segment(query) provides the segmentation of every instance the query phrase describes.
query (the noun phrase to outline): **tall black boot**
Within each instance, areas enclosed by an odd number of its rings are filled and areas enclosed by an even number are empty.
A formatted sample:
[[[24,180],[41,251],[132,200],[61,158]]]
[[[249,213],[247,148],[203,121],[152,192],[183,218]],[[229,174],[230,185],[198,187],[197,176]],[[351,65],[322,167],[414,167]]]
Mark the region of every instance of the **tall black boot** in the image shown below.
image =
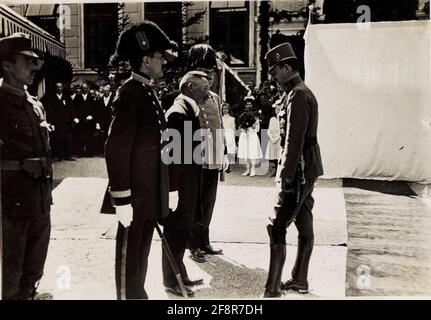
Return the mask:
[[[286,256],[286,244],[274,244],[272,236],[272,225],[268,225],[267,229],[270,236],[271,241],[270,248],[270,263],[267,282],[266,283],[266,289],[264,295],[265,299],[266,298],[280,297],[282,295],[281,290],[281,280],[282,272]]]
[[[309,262],[310,260],[314,244],[314,237],[298,237],[298,249],[295,264],[291,272],[292,278],[281,285],[281,290],[291,290],[299,292],[304,294],[309,292],[308,277]]]

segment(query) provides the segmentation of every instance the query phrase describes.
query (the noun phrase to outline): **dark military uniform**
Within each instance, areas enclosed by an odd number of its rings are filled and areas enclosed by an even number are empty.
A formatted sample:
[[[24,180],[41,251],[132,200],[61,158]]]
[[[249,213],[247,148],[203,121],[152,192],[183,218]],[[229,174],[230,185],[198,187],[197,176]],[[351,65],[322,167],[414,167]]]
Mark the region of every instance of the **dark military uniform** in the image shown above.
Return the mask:
[[[285,238],[286,228],[294,219],[299,233],[299,237],[313,237],[312,215],[311,211],[314,201],[311,194],[317,177],[323,174],[322,164],[320,154],[319,146],[317,142],[317,128],[318,118],[317,101],[310,89],[309,89],[299,77],[292,80],[293,87],[288,96],[286,103],[281,110],[284,114],[280,117],[282,149],[277,176],[277,181],[287,180],[292,182],[296,189],[294,194],[285,192],[280,190],[278,202],[276,206],[276,219],[274,220],[273,235],[278,232],[285,233],[279,239],[275,239],[277,243],[285,243]],[[293,199],[286,199],[291,196]]]
[[[3,232],[3,299],[28,299],[34,294],[35,286],[42,276],[48,247],[50,232],[50,215],[52,176],[52,170],[49,158],[49,143],[44,111],[42,105],[23,91],[18,91],[3,82],[0,88],[0,138],[4,143],[1,156],[1,165]]]
[[[155,94],[150,86],[150,80],[146,76],[133,73],[131,78],[120,87],[113,103],[113,118],[106,146],[106,161],[109,179],[110,193],[115,205],[131,204],[133,208],[133,220],[129,228],[125,228],[119,223],[117,236],[116,271],[117,295],[119,299],[138,299],[147,298],[144,288],[147,266],[147,261],[154,229],[157,220],[167,216],[169,209],[169,184],[168,167],[161,160],[164,145],[168,142],[162,140],[162,133],[167,127],[163,111]]]
[[[318,103],[313,93],[304,83],[297,72],[290,71],[290,80],[283,84],[288,96],[278,115],[280,126],[282,153],[279,161],[276,180],[279,182],[278,199],[275,209],[275,218],[272,225],[268,226],[271,243],[271,254],[270,267],[265,295],[267,297],[280,296],[280,281],[286,253],[286,229],[293,221],[298,229],[298,253],[292,273],[292,278],[283,289],[294,289],[304,293],[308,292],[308,284],[307,280],[309,260],[312,252],[314,239],[312,210],[314,203],[312,192],[317,178],[323,174],[323,170],[317,137],[318,117]],[[289,43],[285,43],[274,48],[268,52],[266,58],[272,69],[282,60],[297,59]]]

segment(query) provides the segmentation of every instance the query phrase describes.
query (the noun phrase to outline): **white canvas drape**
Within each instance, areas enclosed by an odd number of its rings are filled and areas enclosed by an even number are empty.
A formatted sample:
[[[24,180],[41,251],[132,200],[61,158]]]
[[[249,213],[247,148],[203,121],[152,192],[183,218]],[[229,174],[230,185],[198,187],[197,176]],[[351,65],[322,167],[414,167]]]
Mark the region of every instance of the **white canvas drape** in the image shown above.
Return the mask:
[[[326,177],[331,178],[347,177],[424,182],[431,183],[431,138],[430,21],[372,22],[367,29],[361,29],[355,24],[311,25],[307,30],[305,55],[306,81],[315,94],[319,102],[319,138]]]

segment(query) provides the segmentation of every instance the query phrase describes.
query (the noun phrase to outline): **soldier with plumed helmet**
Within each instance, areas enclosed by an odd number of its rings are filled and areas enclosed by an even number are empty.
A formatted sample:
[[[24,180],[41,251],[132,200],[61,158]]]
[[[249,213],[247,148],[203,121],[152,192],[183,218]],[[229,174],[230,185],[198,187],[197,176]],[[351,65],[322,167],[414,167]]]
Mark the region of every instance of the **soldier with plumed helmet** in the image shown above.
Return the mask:
[[[118,90],[113,102],[113,117],[105,148],[106,162],[109,180],[109,193],[119,221],[116,244],[116,282],[118,299],[147,299],[148,297],[144,287],[151,243],[154,229],[158,220],[167,216],[169,208],[169,178],[167,165],[162,162],[162,155],[167,141],[162,140],[162,133],[167,127],[165,117],[156,95],[151,86],[151,82],[158,79],[163,75],[162,68],[166,61],[175,58],[171,50],[177,47],[155,23],[145,21],[140,24],[132,26],[121,32],[112,61],[126,61],[130,63],[132,75]]]

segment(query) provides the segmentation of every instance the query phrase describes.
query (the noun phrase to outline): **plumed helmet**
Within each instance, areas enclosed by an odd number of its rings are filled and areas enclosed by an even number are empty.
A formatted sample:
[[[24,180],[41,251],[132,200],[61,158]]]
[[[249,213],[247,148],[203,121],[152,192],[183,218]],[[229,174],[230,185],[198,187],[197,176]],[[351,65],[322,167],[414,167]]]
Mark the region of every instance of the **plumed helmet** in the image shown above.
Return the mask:
[[[144,21],[141,23],[136,25],[132,25],[121,33],[118,40],[115,54],[111,58],[111,62],[115,63],[121,61],[129,61],[135,57],[158,51],[163,54],[163,55],[167,61],[173,61],[176,57],[175,51],[176,51],[178,47],[176,43],[170,40],[163,30],[154,23],[150,21]]]
[[[188,56],[188,69],[193,70],[201,68],[206,69],[213,69],[217,67],[217,58],[215,50],[211,46],[207,44],[196,44],[189,49]]]

